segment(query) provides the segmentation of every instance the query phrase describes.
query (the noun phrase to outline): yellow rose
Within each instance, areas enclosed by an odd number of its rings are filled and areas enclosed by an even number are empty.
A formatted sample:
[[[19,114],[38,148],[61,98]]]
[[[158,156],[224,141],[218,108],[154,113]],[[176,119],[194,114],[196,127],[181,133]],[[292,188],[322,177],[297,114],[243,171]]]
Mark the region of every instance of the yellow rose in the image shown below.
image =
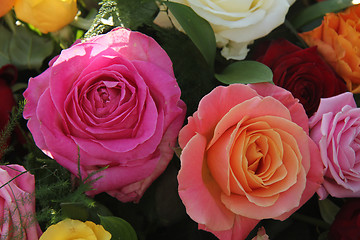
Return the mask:
[[[77,12],[77,5],[76,0],[17,0],[15,3],[14,8],[17,18],[23,21],[33,25],[37,28],[43,33],[53,32],[59,30],[71,22],[72,22]]]
[[[1,0],[0,3],[0,17],[4,16],[7,12],[9,12],[14,5],[14,1],[16,0]]]
[[[94,223],[89,221],[83,222],[78,220],[66,219],[54,225],[51,225],[42,235],[39,240],[70,240],[74,239],[93,240],[111,240],[111,234],[104,229],[102,225],[97,225]]]

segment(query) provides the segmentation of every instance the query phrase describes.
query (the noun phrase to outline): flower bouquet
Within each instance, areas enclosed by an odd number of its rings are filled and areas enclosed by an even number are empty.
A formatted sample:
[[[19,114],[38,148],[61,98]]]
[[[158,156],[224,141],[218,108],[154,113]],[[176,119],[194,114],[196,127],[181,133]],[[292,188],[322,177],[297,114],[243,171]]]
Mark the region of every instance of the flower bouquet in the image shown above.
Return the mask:
[[[1,180],[0,195],[0,239],[95,239],[99,240],[118,239],[218,239],[225,240],[260,239],[360,239],[360,113],[357,102],[360,91],[360,4],[349,0],[271,0],[265,1],[135,0],[6,0],[0,3],[0,129]]]

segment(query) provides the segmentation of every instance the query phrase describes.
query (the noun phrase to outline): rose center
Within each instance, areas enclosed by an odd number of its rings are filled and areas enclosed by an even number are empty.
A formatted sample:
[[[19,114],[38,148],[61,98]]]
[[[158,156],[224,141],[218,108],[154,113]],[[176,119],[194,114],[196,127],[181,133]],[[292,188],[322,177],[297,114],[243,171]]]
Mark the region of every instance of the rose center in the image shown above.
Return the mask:
[[[255,141],[248,146],[248,149],[246,153],[246,157],[248,160],[248,170],[255,174],[257,173],[258,169],[258,167],[262,159],[263,155],[261,149],[257,144]]]
[[[103,102],[103,103],[105,106],[107,102],[110,102],[110,96],[108,90],[105,86],[101,86],[103,87],[99,87],[97,90],[97,92],[100,98]]]
[[[85,111],[94,115],[98,118],[103,118],[113,113],[123,101],[127,102],[127,97],[124,93],[125,91],[123,86],[116,81],[109,81],[103,80],[97,82],[90,87],[88,89],[86,93],[85,98],[81,98],[81,104],[85,110]]]
[[[266,164],[264,159],[268,152],[268,142],[267,137],[264,136],[260,134],[256,134],[250,137],[248,146],[245,155],[248,162],[248,171],[253,174],[258,175],[266,171],[266,167],[264,170],[264,167]]]

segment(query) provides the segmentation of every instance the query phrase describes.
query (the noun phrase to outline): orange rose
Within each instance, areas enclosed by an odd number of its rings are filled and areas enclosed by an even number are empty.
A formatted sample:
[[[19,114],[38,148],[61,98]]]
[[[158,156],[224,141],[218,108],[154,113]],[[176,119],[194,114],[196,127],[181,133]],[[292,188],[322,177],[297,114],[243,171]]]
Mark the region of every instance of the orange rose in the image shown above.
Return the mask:
[[[224,87],[217,87],[200,101],[197,111],[188,120],[188,124],[179,132],[179,144],[182,149],[181,160],[181,168],[178,175],[179,189],[179,194],[190,217],[199,224],[199,228],[212,232],[222,240],[245,239],[251,231],[261,219],[272,218],[280,220],[284,220],[302,206],[315,192],[319,188],[322,181],[323,166],[318,148],[308,135],[308,120],[302,105],[286,90],[268,83],[250,85],[234,84]]]
[[[308,32],[302,33],[300,35],[309,46],[317,46],[319,52],[325,59],[346,82],[347,84],[347,88],[354,93],[360,93],[360,30],[359,26],[360,20],[360,5],[355,5],[340,13],[330,13],[325,16],[321,25],[313,30]]]
[[[1,0],[0,7],[0,17],[4,16],[5,14],[11,10],[14,5],[15,0]]]

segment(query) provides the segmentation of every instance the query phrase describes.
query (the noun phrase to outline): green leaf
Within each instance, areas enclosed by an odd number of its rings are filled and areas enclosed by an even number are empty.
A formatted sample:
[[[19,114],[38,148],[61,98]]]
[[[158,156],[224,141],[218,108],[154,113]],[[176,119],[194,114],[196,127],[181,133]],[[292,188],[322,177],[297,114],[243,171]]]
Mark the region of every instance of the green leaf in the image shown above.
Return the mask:
[[[80,203],[62,203],[60,204],[61,208],[63,217],[84,221],[88,220],[89,214],[88,209],[84,204]]]
[[[223,72],[219,74],[215,74],[215,77],[221,82],[226,84],[241,83],[245,84],[252,83],[268,82],[273,83],[273,75],[271,69],[265,65],[259,62],[253,61],[238,61],[231,64],[225,68]]]
[[[106,230],[110,232],[112,236],[111,240],[118,240],[122,239],[127,240],[137,240],[137,236],[135,231],[129,223],[122,219],[118,217],[108,216],[99,216],[100,218],[101,224],[105,229]]]
[[[318,201],[320,210],[320,213],[323,219],[326,223],[331,224],[334,220],[336,215],[340,209],[339,207],[330,200],[328,199],[324,199],[326,200],[320,200]]]
[[[154,22],[153,21],[157,14],[159,9],[157,5],[154,0],[117,0],[120,12],[120,19],[124,27],[131,28],[129,29],[135,30],[139,27],[146,23]]]
[[[202,97],[208,93],[220,83],[214,78],[213,70],[209,68],[207,63],[189,37],[173,28],[161,28],[156,26],[153,28],[157,31],[154,33],[155,39],[167,53],[173,63],[174,71],[176,78],[181,90],[181,96],[187,106],[187,114],[192,115],[197,109],[198,104]]]
[[[321,2],[320,2],[307,7],[297,15],[296,16],[291,22],[293,26],[293,27],[297,29],[305,25],[318,18],[324,17],[323,16],[327,13],[332,12],[336,12],[353,5],[351,0],[329,0]]]
[[[85,38],[87,38],[98,35],[107,31],[115,27],[119,26],[135,30],[140,26],[148,22],[152,22],[156,15],[158,8],[154,0],[102,0],[100,3],[101,7],[90,28],[86,34],[85,33]]]
[[[10,43],[11,41],[11,37],[12,33],[4,27],[5,26],[0,25],[0,67],[2,66],[10,63],[9,48]]]
[[[35,33],[29,30],[25,27],[20,26],[16,30],[12,35],[9,47],[9,55],[11,58],[11,63],[16,66],[20,69],[39,69],[44,61],[52,52],[54,47],[53,43],[50,39],[43,37],[39,36]]]
[[[214,33],[212,28],[208,22],[199,16],[189,7],[182,4],[177,3],[173,2],[164,2],[189,37],[200,51],[204,57],[210,67],[213,68],[215,59],[216,51],[216,42]]]
[[[319,235],[317,240],[328,240],[329,231],[325,231],[320,234]]]
[[[88,208],[89,217],[88,220],[92,221],[99,224],[100,222],[100,216],[111,216],[113,215],[111,211],[105,206],[102,204],[98,202],[95,202],[93,207]]]
[[[102,0],[99,4],[101,5],[100,9],[88,31],[85,34],[85,38],[87,38],[95,36],[103,33],[116,26],[120,26],[121,25],[118,5],[116,1],[114,0]]]

